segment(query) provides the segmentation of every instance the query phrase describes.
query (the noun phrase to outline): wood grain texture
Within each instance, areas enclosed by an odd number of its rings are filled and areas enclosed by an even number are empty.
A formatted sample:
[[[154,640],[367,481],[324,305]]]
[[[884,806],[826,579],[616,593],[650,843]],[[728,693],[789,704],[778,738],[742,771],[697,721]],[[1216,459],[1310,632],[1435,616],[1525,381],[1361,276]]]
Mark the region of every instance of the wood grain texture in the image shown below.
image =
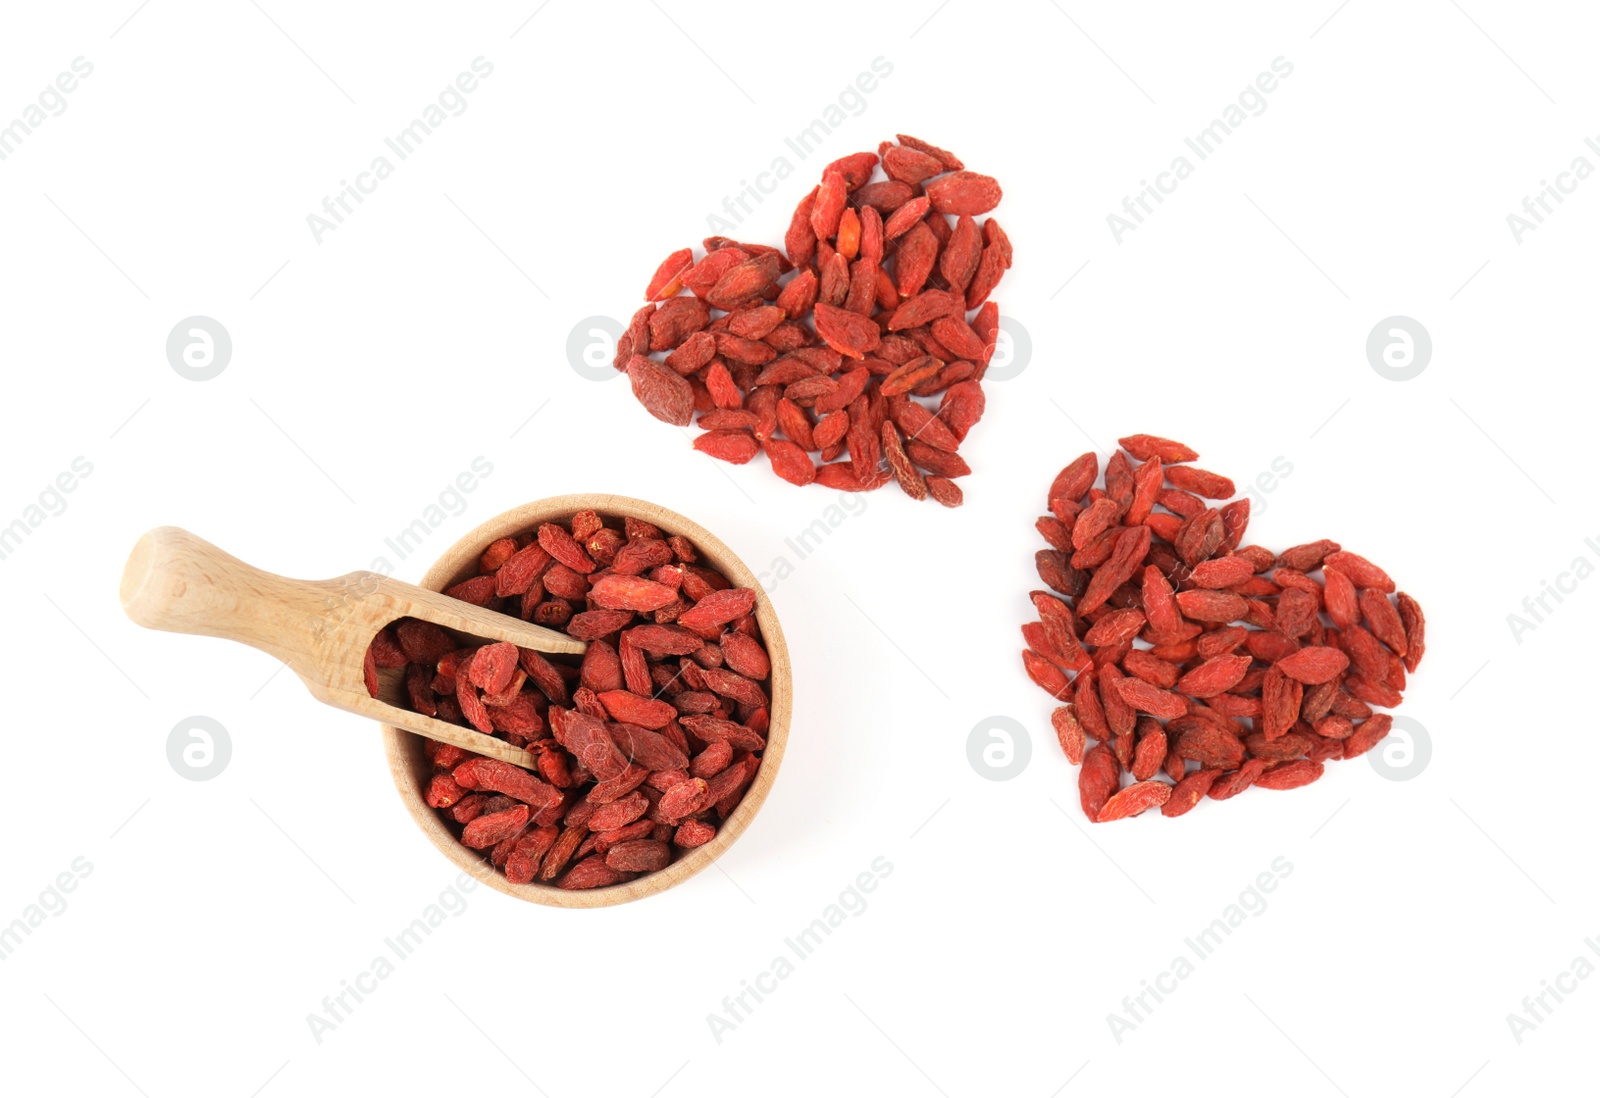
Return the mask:
[[[720,539],[690,520],[658,505],[627,497],[597,494],[576,494],[535,501],[488,520],[452,546],[423,577],[421,586],[440,590],[471,576],[483,549],[501,537],[536,528],[543,522],[569,520],[576,512],[590,508],[607,519],[631,517],[650,522],[668,534],[682,535],[694,543],[702,560],[723,573],[734,584],[757,592],[755,614],[770,660],[770,727],[762,764],[736,810],[721,825],[712,841],[689,851],[664,869],[609,888],[570,891],[539,883],[513,885],[481,856],[465,847],[423,801],[423,791],[432,771],[419,738],[391,724],[382,731],[391,775],[408,812],[430,841],[464,872],[499,892],[530,902],[568,908],[596,908],[637,900],[666,890],[708,867],[740,837],[759,811],[775,782],[785,749],[792,710],[792,670],[783,634],[772,604],[753,573]]]

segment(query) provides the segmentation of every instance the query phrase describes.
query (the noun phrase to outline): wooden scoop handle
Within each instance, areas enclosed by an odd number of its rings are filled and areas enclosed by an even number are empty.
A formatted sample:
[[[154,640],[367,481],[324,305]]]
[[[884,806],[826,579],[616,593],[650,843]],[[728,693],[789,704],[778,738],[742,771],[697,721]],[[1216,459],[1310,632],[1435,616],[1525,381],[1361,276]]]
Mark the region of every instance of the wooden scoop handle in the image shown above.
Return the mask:
[[[126,564],[119,591],[125,612],[135,622],[151,629],[217,637],[237,641],[271,654],[299,671],[324,662],[331,615],[337,615],[341,603],[365,590],[376,591],[377,574],[360,572],[332,581],[305,581],[290,579],[254,568],[189,532],[176,527],[162,527],[147,532],[136,544]],[[364,650],[356,656],[358,666]]]

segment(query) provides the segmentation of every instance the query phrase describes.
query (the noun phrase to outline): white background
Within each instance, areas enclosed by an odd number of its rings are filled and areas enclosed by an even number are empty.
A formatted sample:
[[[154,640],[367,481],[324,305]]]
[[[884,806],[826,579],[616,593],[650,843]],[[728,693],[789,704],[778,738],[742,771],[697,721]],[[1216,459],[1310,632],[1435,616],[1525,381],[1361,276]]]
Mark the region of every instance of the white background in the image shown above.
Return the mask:
[[[0,165],[6,419],[0,523],[11,522],[79,455],[94,470],[1,566],[9,677],[0,923],[19,916],[79,856],[93,870],[0,967],[0,1046],[10,1085],[95,1094],[581,1093],[1105,1094],[1155,1086],[1235,1093],[1479,1095],[1589,1091],[1600,979],[1587,979],[1518,1043],[1506,1018],[1600,940],[1591,769],[1597,580],[1585,580],[1518,642],[1506,619],[1581,556],[1600,563],[1591,473],[1597,180],[1587,180],[1519,244],[1505,218],[1600,136],[1592,13],[1578,6],[1486,3],[1147,5],[922,3],[373,5],[361,13],[291,0],[8,6],[0,32],[0,121],[16,116],[79,55],[95,69]],[[585,489],[651,498],[711,526],[759,571],[783,555],[798,566],[772,593],[795,659],[797,704],[788,757],[765,811],[716,869],[646,903],[583,913],[532,907],[482,889],[320,1044],[306,1022],[452,881],[452,871],[403,815],[371,726],[319,706],[267,656],[217,641],[142,632],[122,617],[115,590],[125,552],[148,526],[182,524],[264,568],[316,578],[390,559],[405,580],[476,523],[532,498]],[[1252,538],[1275,549],[1326,535],[1379,561],[1429,612],[1430,650],[1399,711],[1425,727],[1432,757],[1408,782],[1347,762],[1308,788],[1091,828],[1018,655],[1045,487],[1067,459],[1137,430],[1181,438],[1243,485],[1281,456],[1294,467],[1259,508]],[[1033,345],[1018,377],[991,385],[959,512],[881,491],[803,562],[784,545],[838,498],[708,460],[635,406],[623,381],[590,382],[568,365],[567,337],[586,316],[628,317],[659,258],[708,234],[706,216],[782,154],[796,172],[735,234],[774,242],[823,162],[902,131],[942,143],[1000,181],[1017,260],[995,296]],[[1281,55],[1294,73],[1139,229],[1116,242],[1105,219]],[[305,220],[480,55],[494,74],[338,228],[317,243]],[[894,866],[869,901],[719,1044],[706,1022],[878,856]],[[1119,1044],[1106,1022],[1280,856],[1293,871],[1231,937]],[[1407,383],[1378,376],[1363,348],[1376,322],[1398,313],[1421,321],[1435,344],[1427,371]],[[227,326],[234,356],[215,381],[185,381],[166,362],[168,331],[196,313]],[[480,455],[494,470],[417,556],[397,563],[383,546]],[[219,778],[187,781],[167,761],[168,731],[194,713],[223,723],[234,753]],[[1013,781],[987,781],[967,762],[968,733],[997,714],[1031,730],[1032,762]],[[894,70],[804,162],[784,146],[879,56]]]

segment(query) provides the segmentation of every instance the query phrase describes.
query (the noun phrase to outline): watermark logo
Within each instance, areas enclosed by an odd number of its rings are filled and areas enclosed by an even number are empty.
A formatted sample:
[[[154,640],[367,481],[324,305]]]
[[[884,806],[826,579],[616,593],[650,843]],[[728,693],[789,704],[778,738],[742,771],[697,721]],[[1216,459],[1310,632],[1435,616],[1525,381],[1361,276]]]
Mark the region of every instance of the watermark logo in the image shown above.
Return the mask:
[[[984,377],[986,381],[1009,381],[1019,376],[1031,362],[1032,350],[1031,336],[1026,328],[1015,318],[1002,315],[999,319],[994,346]]]
[[[784,139],[784,151],[772,157],[766,170],[756,173],[754,181],[741,178],[739,190],[725,196],[721,208],[705,215],[708,232],[719,234],[734,232],[771,195],[777,192],[780,184],[796,171],[796,165],[821,150],[830,135],[844,125],[852,117],[860,117],[870,106],[867,97],[894,72],[893,63],[881,55],[872,59],[867,70],[861,70],[852,82],[845,85],[833,100],[823,105],[810,124]]]
[[[1269,64],[1270,71],[1263,71],[1241,90],[1236,100],[1225,105],[1211,123],[1195,134],[1184,138],[1184,152],[1174,156],[1165,170],[1155,173],[1155,180],[1141,179],[1138,189],[1124,197],[1120,211],[1113,210],[1106,215],[1106,222],[1119,246],[1127,235],[1143,225],[1154,212],[1196,169],[1197,163],[1207,161],[1248,119],[1265,113],[1269,105],[1267,96],[1278,88],[1280,82],[1294,73],[1294,64],[1280,55]]]
[[[226,768],[231,758],[231,739],[224,725],[212,718],[198,715],[188,717],[178,722],[170,732],[166,742],[167,757],[174,772],[185,779],[196,782],[207,781],[220,775]]]
[[[1564,600],[1564,595],[1571,595],[1577,592],[1579,584],[1595,573],[1596,565],[1587,554],[1591,552],[1600,560],[1600,539],[1591,537],[1584,540],[1585,553],[1580,553],[1573,558],[1568,568],[1556,574],[1554,582],[1541,579],[1539,593],[1524,598],[1521,607],[1522,613],[1509,613],[1506,620],[1513,638],[1519,646],[1525,633],[1535,631]]]
[[[170,332],[166,344],[167,358],[174,371],[184,379],[197,382],[209,381],[220,375],[230,362],[232,351],[231,336],[223,325],[211,317],[197,315],[180,320]]]
[[[35,501],[26,505],[17,518],[0,527],[0,560],[8,559],[32,533],[49,519],[63,514],[69,507],[65,494],[75,491],[81,481],[93,473],[94,465],[81,455],[77,457],[38,493]]]
[[[786,552],[777,554],[766,569],[757,573],[757,579],[764,591],[770,594],[784,581],[795,573],[799,565],[820,549],[833,534],[850,519],[859,516],[867,509],[868,503],[865,493],[843,493],[837,502],[829,503],[810,524],[783,541]]]
[[[467,497],[494,472],[494,465],[480,454],[439,491],[434,501],[426,506],[410,523],[384,539],[384,547],[394,554],[394,561],[384,555],[375,556],[369,566],[370,570],[384,576],[395,574],[397,562],[403,561],[421,549],[433,531],[439,529],[451,518],[459,516],[467,510],[470,502]]]
[[[598,315],[583,318],[571,329],[566,344],[567,359],[574,372],[586,380],[602,382],[614,379],[623,374],[613,366],[618,342],[624,331],[623,325],[613,317]]]
[[[1376,773],[1390,781],[1407,781],[1420,775],[1431,761],[1431,739],[1425,727],[1416,719],[1405,716],[1394,716],[1390,734],[1368,753],[1369,762]]]
[[[9,122],[0,116],[0,162],[14,154],[28,136],[50,119],[62,115],[68,108],[67,96],[78,88],[80,80],[89,77],[94,71],[94,65],[82,56],[78,56],[70,64],[71,72],[61,71],[54,82],[45,86],[34,101],[26,104]]]
[[[1295,869],[1287,857],[1279,855],[1207,925],[1183,941],[1183,949],[1152,979],[1141,979],[1141,990],[1124,997],[1120,1009],[1108,1012],[1106,1019],[1112,1037],[1119,1046],[1127,1035],[1149,1020],[1157,1007],[1198,971],[1199,964],[1213,957],[1233,933],[1269,909],[1268,897]]]
[[[1263,470],[1252,480],[1243,484],[1244,491],[1251,501],[1252,517],[1258,517],[1266,511],[1268,504],[1267,496],[1277,490],[1281,485],[1282,481],[1292,475],[1294,467],[1291,461],[1281,454],[1273,458],[1267,469]]]
[[[1408,381],[1420,375],[1431,361],[1432,346],[1430,334],[1420,322],[1408,316],[1397,315],[1380,320],[1370,332],[1366,344],[1367,357],[1373,369],[1379,376],[1391,381]]]
[[[1512,1011],[1507,1016],[1507,1023],[1516,1044],[1521,1045],[1528,1034],[1548,1020],[1558,1006],[1564,1002],[1566,996],[1574,993],[1580,988],[1580,981],[1586,980],[1597,971],[1595,961],[1580,953],[1569,965],[1551,980],[1541,979],[1541,991],[1522,999],[1522,1012]],[[1600,938],[1590,937],[1585,939],[1583,944],[1596,958],[1600,958]]]
[[[881,854],[861,871],[819,913],[811,922],[783,940],[782,946],[770,963],[751,978],[741,980],[740,990],[723,998],[719,1009],[708,1012],[706,1019],[711,1037],[720,1045],[730,1033],[751,1019],[756,1007],[798,971],[799,964],[809,959],[839,929],[869,910],[868,896],[895,870],[893,864]]]
[[[1539,190],[1523,199],[1520,212],[1507,213],[1506,221],[1516,243],[1520,245],[1527,235],[1543,225],[1548,217],[1585,181],[1596,172],[1594,164],[1586,155],[1580,154],[1571,161],[1567,169],[1556,174],[1554,182],[1541,178]],[[1600,140],[1592,136],[1584,139],[1587,151],[1600,157]]]
[[[348,979],[341,979],[339,990],[323,997],[320,1011],[309,1012],[305,1019],[311,1036],[319,1046],[326,1036],[350,1020],[357,1007],[397,971],[399,963],[408,960],[427,939],[450,919],[460,917],[468,908],[467,894],[477,889],[480,883],[465,873],[460,873],[407,925],[382,942],[387,952],[378,952],[367,966]]]
[[[0,962],[8,959],[32,933],[46,922],[48,918],[62,914],[69,907],[66,895],[76,890],[81,880],[91,874],[94,868],[87,858],[80,855],[71,862],[68,869],[60,872],[38,895],[35,901],[26,905],[18,916],[9,923],[0,925]]]
[[[1018,776],[1025,770],[1031,759],[1031,737],[1021,722],[1008,716],[998,715],[986,718],[975,725],[969,734],[966,746],[968,761],[975,773],[990,781],[1008,781]]]
[[[469,108],[469,97],[494,71],[494,66],[482,55],[470,62],[470,72],[462,71],[439,92],[435,100],[426,104],[406,127],[384,138],[384,151],[371,159],[366,170],[356,172],[354,182],[341,178],[339,188],[322,199],[321,212],[308,213],[306,221],[316,243],[320,245],[327,234],[336,230],[395,172],[397,165],[410,157],[442,126],[452,117],[458,117]]]

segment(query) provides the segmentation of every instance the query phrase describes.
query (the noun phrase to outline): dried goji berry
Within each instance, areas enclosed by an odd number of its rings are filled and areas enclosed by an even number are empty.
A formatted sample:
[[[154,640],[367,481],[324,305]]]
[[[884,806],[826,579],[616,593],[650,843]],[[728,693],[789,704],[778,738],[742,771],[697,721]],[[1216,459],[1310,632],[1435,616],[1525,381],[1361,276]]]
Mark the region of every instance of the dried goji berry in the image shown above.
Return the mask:
[[[968,171],[957,171],[940,177],[927,185],[925,189],[934,209],[944,214],[975,215],[986,213],[998,205],[1002,195],[998,182],[991,177]]]
[[[1152,807],[1160,807],[1168,801],[1174,788],[1165,782],[1154,780],[1143,780],[1127,786],[1108,799],[1096,817],[1097,822],[1108,822],[1134,816]]]
[[[691,819],[685,821],[677,827],[673,840],[674,845],[687,849],[703,845],[715,836],[716,830],[714,825],[705,821]]]

